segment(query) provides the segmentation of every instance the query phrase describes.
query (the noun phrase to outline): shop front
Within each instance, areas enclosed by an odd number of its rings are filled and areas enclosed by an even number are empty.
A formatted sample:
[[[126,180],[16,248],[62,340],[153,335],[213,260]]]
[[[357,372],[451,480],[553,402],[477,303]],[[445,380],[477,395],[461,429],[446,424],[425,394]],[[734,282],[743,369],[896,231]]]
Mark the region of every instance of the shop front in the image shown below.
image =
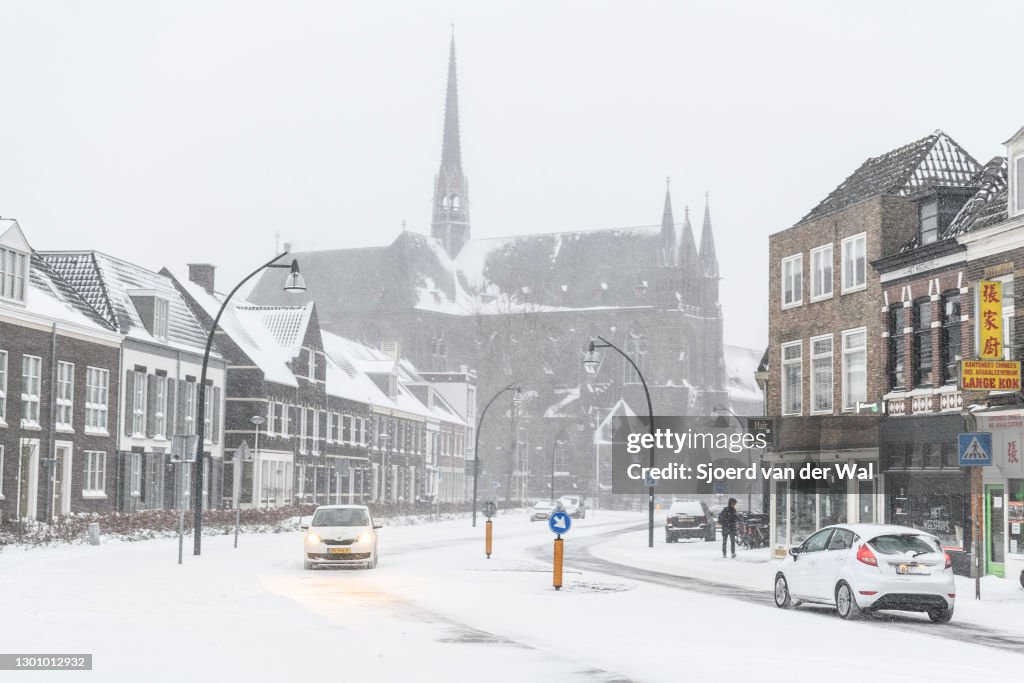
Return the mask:
[[[878,418],[874,416],[850,416],[835,416],[787,418],[779,419],[775,449],[766,455],[764,461],[776,473],[790,467],[797,471],[805,464],[831,467],[829,477],[820,481],[797,478],[777,479],[770,475],[767,480],[770,502],[770,535],[773,556],[784,557],[789,548],[799,544],[814,531],[829,524],[850,523],[876,523],[882,520],[883,493],[878,476]],[[836,464],[869,468],[876,475],[868,479],[842,478],[834,474]]]
[[[977,431],[992,432],[993,464],[983,468],[983,502],[986,573],[1002,577],[1016,578],[1024,569],[1024,460],[1021,455],[1024,444],[1024,410],[1004,410],[977,414]]]
[[[886,491],[884,522],[922,530],[936,536],[953,561],[954,572],[965,576],[970,574],[971,533],[970,474],[958,465],[957,438],[965,429],[963,415],[956,414],[895,417],[883,421],[880,428],[880,463]]]

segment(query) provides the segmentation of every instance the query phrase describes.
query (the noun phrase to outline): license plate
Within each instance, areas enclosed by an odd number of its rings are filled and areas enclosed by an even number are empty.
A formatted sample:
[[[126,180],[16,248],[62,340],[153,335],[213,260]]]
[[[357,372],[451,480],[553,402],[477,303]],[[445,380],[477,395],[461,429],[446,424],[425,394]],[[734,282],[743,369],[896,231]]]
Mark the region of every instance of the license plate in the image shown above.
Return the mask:
[[[915,565],[901,564],[897,566],[897,574],[908,575],[919,575],[928,573],[927,568]]]
[[[331,547],[327,549],[329,554],[347,554],[351,553],[351,548],[345,547]]]

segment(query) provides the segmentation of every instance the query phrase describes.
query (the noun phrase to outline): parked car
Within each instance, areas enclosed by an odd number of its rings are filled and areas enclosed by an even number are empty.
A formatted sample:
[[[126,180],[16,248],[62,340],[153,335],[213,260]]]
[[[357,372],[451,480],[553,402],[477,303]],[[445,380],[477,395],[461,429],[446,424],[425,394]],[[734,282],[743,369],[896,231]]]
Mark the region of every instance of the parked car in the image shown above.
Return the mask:
[[[716,537],[716,531],[715,520],[706,504],[701,501],[680,501],[672,503],[667,515],[665,526],[666,543],[672,543],[677,542],[679,538],[702,538],[706,541],[714,541]]]
[[[555,511],[565,511],[565,508],[560,501],[540,501],[534,505],[530,512],[530,522],[536,521],[547,520]]]
[[[842,619],[854,619],[866,611],[895,610],[926,612],[933,622],[947,623],[953,615],[956,592],[951,560],[935,536],[909,527],[889,525],[852,524],[826,527],[809,536],[800,546],[791,548],[775,577],[774,597],[777,607],[789,608],[802,602],[834,605]]]
[[[305,531],[303,557],[305,570],[311,569],[318,565],[333,565],[362,566],[368,569],[376,567],[378,562],[378,542],[376,530],[383,526],[375,523],[367,506],[361,505],[324,505],[316,508],[309,524],[301,524],[300,528]]]
[[[586,515],[586,507],[582,497],[577,495],[567,495],[559,498],[559,501],[563,506],[566,512],[574,519],[584,519]]]

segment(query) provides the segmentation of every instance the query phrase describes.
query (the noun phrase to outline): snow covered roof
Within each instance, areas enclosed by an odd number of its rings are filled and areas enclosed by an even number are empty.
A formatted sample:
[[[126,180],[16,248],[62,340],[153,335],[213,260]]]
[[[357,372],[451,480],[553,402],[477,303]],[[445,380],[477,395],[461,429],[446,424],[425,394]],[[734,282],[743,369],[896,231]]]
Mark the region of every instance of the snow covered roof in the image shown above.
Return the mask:
[[[837,211],[869,198],[887,194],[908,196],[932,186],[969,187],[980,169],[980,164],[944,132],[938,130],[932,134],[882,155],[867,160],[812,210],[798,222],[802,223]]]
[[[763,393],[756,383],[755,376],[764,352],[752,349],[725,344],[723,348],[727,386],[727,390],[731,401],[759,402],[763,400]]]
[[[199,353],[204,353],[207,334],[174,285],[170,277],[97,251],[51,251],[39,253],[40,257],[72,287],[94,310],[102,315],[106,322],[127,337]],[[132,295],[143,292],[156,295],[168,302],[167,340],[158,339],[149,331],[132,299]]]
[[[1007,161],[1005,157],[998,156],[991,159],[979,173],[976,183],[978,188],[974,195],[968,200],[951,222],[942,238],[952,237],[991,226],[1006,220],[1008,216],[1007,208],[1008,204]]]
[[[55,321],[69,323],[81,328],[111,334],[117,330],[53,269],[36,252],[31,257],[28,289],[25,309],[29,312]]]
[[[265,380],[297,388],[298,383],[288,364],[297,354],[312,312],[312,303],[291,307],[274,307],[256,306],[244,301],[236,302],[232,299],[219,322],[220,329],[227,334],[252,363],[262,370]],[[215,317],[223,301],[223,295],[219,293],[211,295],[202,287],[187,280],[175,278],[177,283],[211,319]]]

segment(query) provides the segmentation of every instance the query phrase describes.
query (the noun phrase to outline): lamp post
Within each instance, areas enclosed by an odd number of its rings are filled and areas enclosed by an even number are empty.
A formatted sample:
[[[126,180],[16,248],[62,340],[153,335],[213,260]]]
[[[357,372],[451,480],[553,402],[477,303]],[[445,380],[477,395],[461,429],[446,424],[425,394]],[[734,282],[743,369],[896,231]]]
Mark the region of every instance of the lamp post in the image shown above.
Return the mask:
[[[570,425],[576,424],[578,431],[583,431],[585,425],[577,417],[564,423],[556,434],[552,445],[551,460],[551,481],[550,488],[552,501],[556,500],[555,495],[555,481],[556,459],[557,446],[561,437]]]
[[[740,418],[731,410],[722,406],[715,406],[713,410],[716,412],[724,412],[729,414],[735,419],[742,429],[745,426]],[[753,512],[751,507],[752,503],[752,484],[748,479],[747,484],[747,512],[749,513]],[[752,464],[752,458],[749,445],[746,446],[746,450],[748,461],[748,469]]]
[[[651,435],[652,446],[649,450],[649,466],[652,470],[655,466],[655,461],[653,444],[654,440],[654,421],[653,410],[649,390],[644,377],[639,368],[629,355],[602,337],[598,336],[599,343],[592,340],[583,361],[586,371],[591,374],[596,374],[600,363],[600,356],[595,349],[602,348],[610,348],[617,352],[632,366],[641,382],[645,395],[648,411],[648,431]],[[648,491],[649,497],[649,547],[654,548],[654,486],[650,486]],[[599,470],[594,473],[598,479],[597,483],[599,492]]]
[[[472,505],[472,526],[476,527],[478,486],[478,482],[481,461],[479,447],[481,425],[488,409],[500,395],[507,391],[514,391],[515,395],[520,394],[520,387],[514,382],[513,382],[496,393],[487,403],[478,418],[475,435],[474,454],[473,490]]]
[[[200,382],[197,389],[197,403],[195,472],[193,479],[194,534],[194,555],[201,555],[202,517],[203,455],[205,436],[206,384],[209,359],[215,334],[220,320],[234,294],[248,281],[263,270],[269,268],[289,268],[290,272],[285,280],[284,291],[295,293],[306,292],[306,287],[297,262],[294,258],[290,264],[276,263],[289,252],[285,252],[278,255],[252,272],[237,284],[224,299],[211,325],[206,342],[201,371]]]

